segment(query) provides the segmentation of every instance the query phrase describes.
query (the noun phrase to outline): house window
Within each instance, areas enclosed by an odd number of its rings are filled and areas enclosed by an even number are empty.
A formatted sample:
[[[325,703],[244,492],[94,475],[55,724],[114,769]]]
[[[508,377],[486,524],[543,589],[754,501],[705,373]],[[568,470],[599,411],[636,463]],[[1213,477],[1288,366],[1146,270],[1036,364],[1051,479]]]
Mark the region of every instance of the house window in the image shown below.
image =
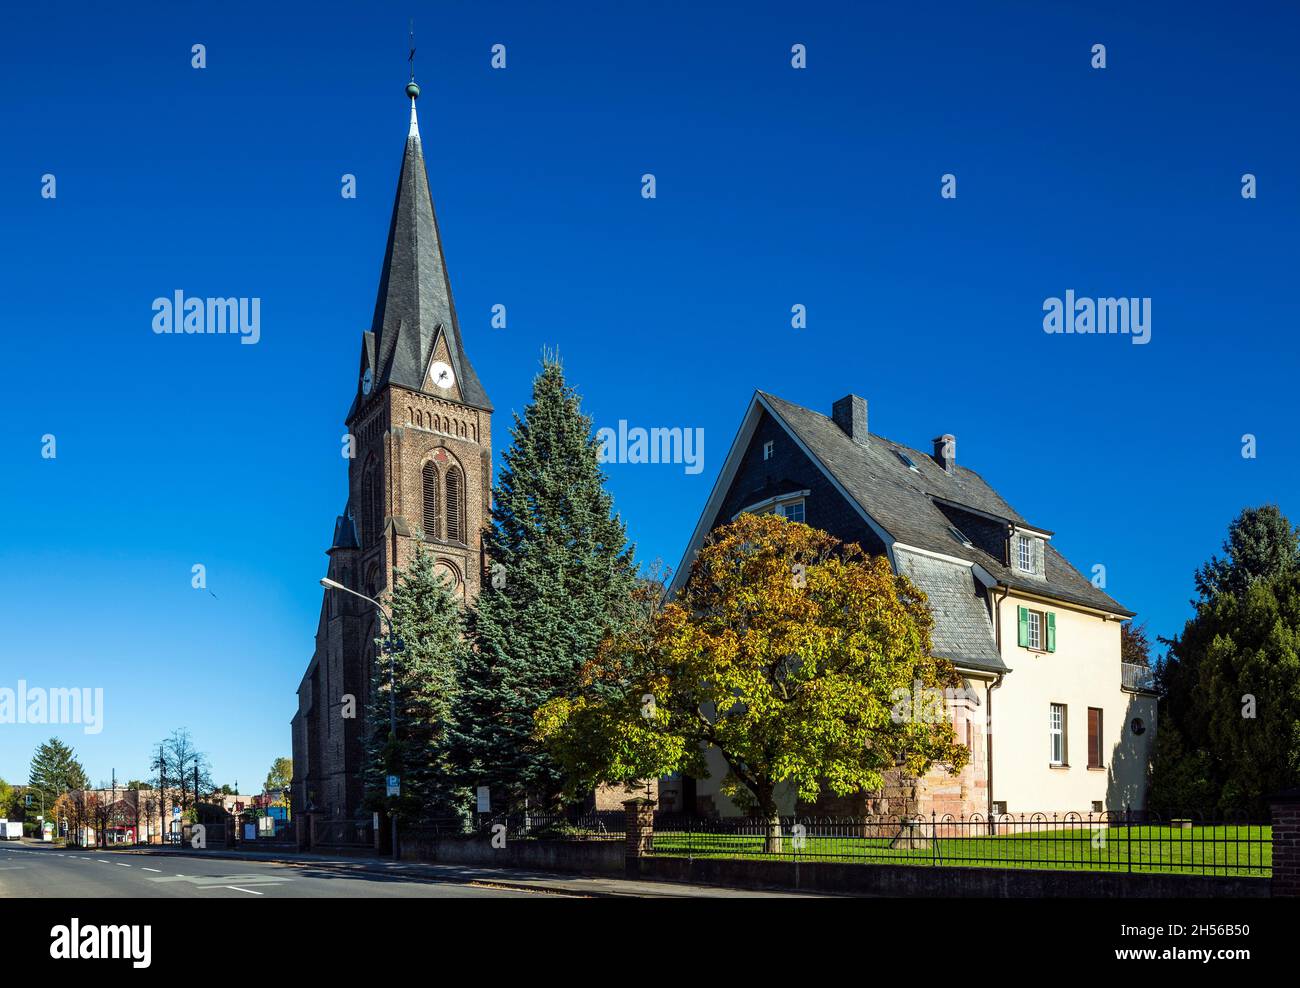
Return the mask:
[[[1088,768],[1103,768],[1102,734],[1103,711],[1099,708],[1088,708]]]
[[[790,521],[801,523],[805,521],[804,505],[804,501],[797,501],[777,506],[777,512]]]
[[[1067,707],[1062,704],[1051,704],[1050,709],[1049,731],[1050,741],[1050,764],[1054,766],[1065,766],[1067,753],[1066,746],[1066,729]]]
[[[1056,648],[1056,625],[1054,612],[1035,611],[1025,607],[1018,607],[1018,646],[1037,651],[1054,652]]]
[[[1017,538],[1017,567],[1021,572],[1034,573],[1033,552],[1032,540],[1027,536],[1020,534]]]
[[[765,461],[771,459],[774,447],[774,441],[769,440],[764,443],[763,448],[763,458]]]

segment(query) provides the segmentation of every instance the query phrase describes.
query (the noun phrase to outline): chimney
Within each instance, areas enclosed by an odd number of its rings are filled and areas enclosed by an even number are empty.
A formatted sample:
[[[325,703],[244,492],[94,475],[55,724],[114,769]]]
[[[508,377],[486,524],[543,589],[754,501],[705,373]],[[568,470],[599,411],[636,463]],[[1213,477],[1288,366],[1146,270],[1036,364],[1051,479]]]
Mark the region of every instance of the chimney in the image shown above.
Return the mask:
[[[946,472],[951,473],[955,470],[956,462],[956,440],[953,434],[944,434],[933,439],[933,458]]]
[[[859,444],[866,445],[868,432],[867,403],[865,398],[850,394],[834,402],[832,410],[832,419],[843,432]]]

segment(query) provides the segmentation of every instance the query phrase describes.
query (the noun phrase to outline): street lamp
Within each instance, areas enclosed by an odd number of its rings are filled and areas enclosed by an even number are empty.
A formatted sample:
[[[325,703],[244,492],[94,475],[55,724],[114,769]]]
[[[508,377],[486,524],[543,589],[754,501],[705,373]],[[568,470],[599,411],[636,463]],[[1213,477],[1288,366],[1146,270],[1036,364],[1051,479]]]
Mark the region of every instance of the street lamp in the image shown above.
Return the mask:
[[[394,638],[391,617],[384,607],[379,601],[353,590],[330,578],[322,578],[319,582],[322,587],[347,593],[366,601],[374,606],[386,624],[389,660],[390,686],[389,711],[390,715],[390,733],[395,743],[396,733],[395,694],[396,693],[394,651],[393,646]],[[398,857],[397,818],[395,811],[390,812],[392,855],[395,861]]]

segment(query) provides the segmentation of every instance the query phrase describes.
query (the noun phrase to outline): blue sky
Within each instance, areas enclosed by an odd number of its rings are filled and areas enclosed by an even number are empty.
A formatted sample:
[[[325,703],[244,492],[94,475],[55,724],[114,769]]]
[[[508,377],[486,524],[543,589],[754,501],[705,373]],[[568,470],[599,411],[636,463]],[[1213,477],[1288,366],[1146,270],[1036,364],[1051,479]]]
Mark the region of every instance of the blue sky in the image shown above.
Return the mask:
[[[1082,570],[1105,563],[1111,593],[1167,636],[1187,617],[1192,575],[1243,505],[1274,501],[1297,519],[1295,279],[1300,201],[1294,101],[1300,85],[1294,4],[793,4],[696,2],[654,4],[509,4],[59,5],[10,9],[0,41],[0,308],[11,366],[0,424],[5,483],[0,486],[0,685],[103,687],[106,725],[98,736],[60,727],[95,781],[144,775],[151,745],[177,727],[189,727],[221,782],[259,785],[273,757],[288,754],[296,685],[311,653],[327,544],[346,491],[339,441],[354,382],[360,332],[369,326],[404,135],[407,17],[416,17],[422,134],[467,349],[497,408],[496,436],[525,403],[542,346],[557,346],[596,423],[703,428],[706,461],[698,476],[671,465],[611,465],[609,484],[641,557],[676,563],[755,387],[823,411],[848,391],[868,397],[872,431],[921,448],[944,430],[957,434],[959,461],[979,471]],[[151,301],[175,292],[262,298],[262,341],[153,335]],[[1065,293],[1152,298],[1152,341],[1043,334],[1042,302]],[[22,781],[32,750],[53,728],[0,725],[0,777]],[[191,589],[193,564],[206,565],[210,593]],[[1258,199],[1239,195],[1244,172],[1258,176]],[[790,68],[792,44],[807,45],[807,69]],[[1107,45],[1107,68],[1090,69],[1092,44]],[[939,197],[942,174],[957,176],[957,199]],[[1257,435],[1258,458],[1242,459],[1242,434]],[[790,327],[793,304],[807,305],[807,329]],[[340,197],[342,175],[357,176],[358,198]],[[495,43],[506,44],[507,69],[489,67]],[[657,199],[640,197],[645,172],[657,176]],[[57,459],[41,459],[44,434],[57,436]],[[207,68],[190,67],[194,43],[207,46]],[[505,330],[488,325],[496,303],[509,311]],[[56,175],[57,199],[40,197],[45,173]]]

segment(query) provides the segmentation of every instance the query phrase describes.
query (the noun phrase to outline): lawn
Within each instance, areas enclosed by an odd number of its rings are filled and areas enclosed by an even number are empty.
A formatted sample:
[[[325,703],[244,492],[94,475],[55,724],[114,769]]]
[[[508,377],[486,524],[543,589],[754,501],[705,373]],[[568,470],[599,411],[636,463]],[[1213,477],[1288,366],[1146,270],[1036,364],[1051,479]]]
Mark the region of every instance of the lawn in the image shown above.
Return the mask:
[[[890,837],[816,835],[812,826],[798,848],[788,829],[780,853],[765,853],[763,836],[754,834],[659,831],[654,834],[654,854],[703,858],[741,857],[774,860],[842,861],[853,863],[998,867],[1230,875],[1266,877],[1271,873],[1271,827],[1264,825],[1229,825],[1199,826],[1192,829],[1145,825],[1128,827],[1068,828],[1016,834],[946,837],[924,843],[929,846],[890,848]]]

